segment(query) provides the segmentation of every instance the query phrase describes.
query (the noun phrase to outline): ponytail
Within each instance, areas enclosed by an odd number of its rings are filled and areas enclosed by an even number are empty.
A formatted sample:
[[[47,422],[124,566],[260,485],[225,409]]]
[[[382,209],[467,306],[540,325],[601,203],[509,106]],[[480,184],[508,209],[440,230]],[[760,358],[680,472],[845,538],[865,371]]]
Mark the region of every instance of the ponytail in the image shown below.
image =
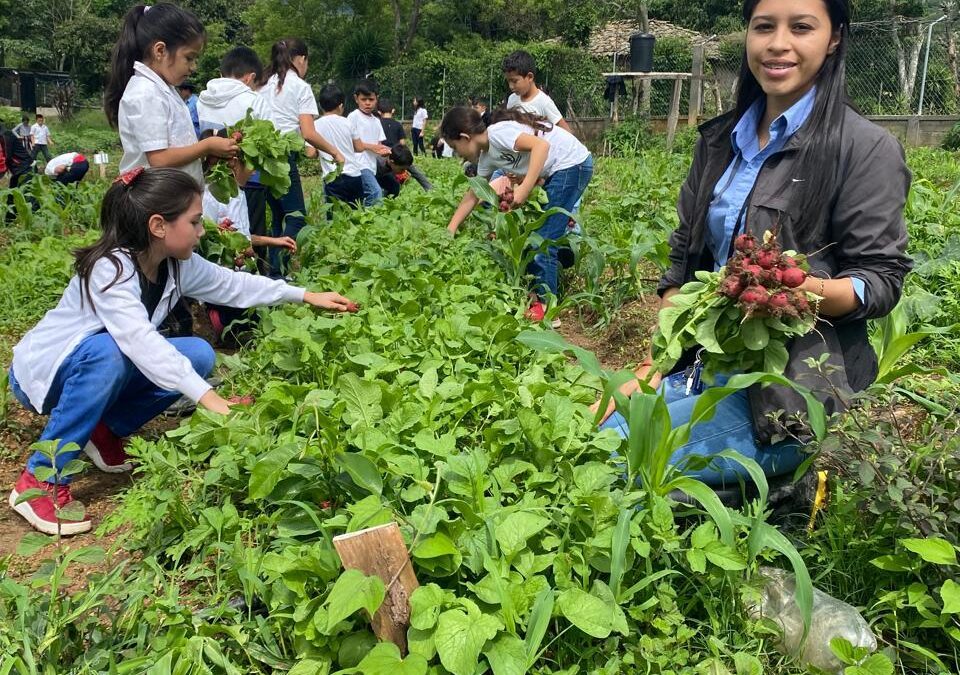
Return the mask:
[[[499,108],[493,111],[491,118],[491,124],[506,121],[513,121],[530,127],[537,131],[545,133],[550,131],[555,127],[545,117],[524,111],[517,107],[513,108]]]
[[[74,251],[74,269],[80,281],[82,293],[93,303],[89,285],[94,266],[102,258],[108,259],[115,267],[115,277],[99,292],[104,292],[119,281],[124,267],[116,254],[118,250],[126,252],[136,261],[137,255],[147,250],[150,244],[148,221],[152,215],[158,214],[168,221],[174,221],[183,214],[201,192],[201,187],[193,178],[179,169],[167,168],[133,169],[117,178],[104,196],[100,213],[101,237],[91,245]]]
[[[276,74],[278,78],[277,92],[281,91],[288,71],[294,68],[293,59],[298,56],[308,57],[308,50],[304,41],[298,38],[287,38],[278,41],[272,45],[269,67],[265,75],[266,80]]]
[[[147,62],[153,45],[162,41],[171,55],[183,46],[199,42],[204,43],[206,36],[203,26],[193,13],[171,3],[159,3],[152,6],[138,5],[129,10],[123,20],[121,30],[112,54],[110,71],[104,97],[104,108],[108,122],[116,129],[118,122],[118,114],[120,102],[127,84],[133,75],[134,64],[137,60]]]

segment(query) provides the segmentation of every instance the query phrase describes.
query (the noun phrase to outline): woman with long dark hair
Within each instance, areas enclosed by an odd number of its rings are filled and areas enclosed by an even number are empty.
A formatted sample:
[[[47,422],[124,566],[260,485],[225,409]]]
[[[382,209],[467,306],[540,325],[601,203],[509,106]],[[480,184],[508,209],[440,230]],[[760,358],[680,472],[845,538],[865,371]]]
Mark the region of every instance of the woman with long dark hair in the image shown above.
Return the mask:
[[[663,306],[699,270],[713,270],[726,263],[737,234],[774,232],[782,247],[808,254],[811,273],[801,288],[819,297],[817,329],[790,343],[786,376],[813,390],[830,412],[843,409],[843,396],[871,384],[877,372],[877,359],[867,338],[867,320],[887,315],[899,301],[904,278],[910,267],[903,210],[911,179],[901,146],[890,134],[863,118],[849,103],[844,76],[850,19],[848,0],[746,0],[742,8],[746,35],[736,110],[702,125],[691,168],[678,199],[679,226],[670,238],[670,266],[658,284]],[[729,447],[757,461],[770,477],[792,473],[804,459],[801,444],[810,434],[798,413],[806,410],[802,399],[788,387],[753,387],[722,400],[712,420],[694,426],[689,443],[674,454],[670,463],[682,469],[691,456],[709,457]],[[653,373],[649,354],[636,372],[638,378],[620,389],[628,397],[643,379],[661,388],[675,426],[688,422],[699,394],[698,387],[688,387],[684,367],[699,368],[692,353],[671,373]],[[715,486],[738,481],[746,473],[736,462],[714,457],[707,468],[688,472]],[[627,433],[626,421],[610,405],[603,426]],[[823,357],[826,361],[816,368],[809,362]]]

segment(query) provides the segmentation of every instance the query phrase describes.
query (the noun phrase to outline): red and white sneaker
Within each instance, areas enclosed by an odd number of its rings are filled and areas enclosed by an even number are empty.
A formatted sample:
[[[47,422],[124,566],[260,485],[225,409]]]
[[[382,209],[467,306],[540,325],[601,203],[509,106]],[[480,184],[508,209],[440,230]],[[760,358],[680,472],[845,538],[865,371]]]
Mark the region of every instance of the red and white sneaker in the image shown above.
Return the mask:
[[[83,450],[99,470],[109,473],[119,473],[128,472],[133,469],[133,465],[128,461],[128,457],[123,448],[125,442],[117,436],[101,421],[97,424]]]
[[[544,320],[546,310],[546,306],[543,302],[535,301],[530,306],[525,313],[525,318],[533,322],[538,323]],[[551,326],[555,329],[561,327],[562,323],[560,319],[555,319],[551,322]]]
[[[56,535],[58,530],[58,524],[55,505],[62,509],[73,501],[69,485],[55,486],[47,482],[39,481],[29,472],[24,470],[10,494],[9,503],[12,509],[28,521],[33,528],[45,534]],[[91,527],[91,520],[71,521],[60,519],[59,524],[60,535],[68,536],[89,531]],[[45,496],[39,496],[17,504],[20,495],[32,489],[40,489],[47,493]]]

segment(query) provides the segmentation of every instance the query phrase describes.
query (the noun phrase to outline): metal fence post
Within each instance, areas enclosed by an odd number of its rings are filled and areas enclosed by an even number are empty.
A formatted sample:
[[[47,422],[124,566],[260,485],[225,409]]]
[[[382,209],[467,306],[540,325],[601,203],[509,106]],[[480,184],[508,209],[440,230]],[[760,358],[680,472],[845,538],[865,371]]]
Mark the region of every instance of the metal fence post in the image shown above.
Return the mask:
[[[928,32],[923,71],[919,101],[918,115],[922,116],[924,103],[925,91],[929,61],[930,47],[932,36],[933,27],[938,23],[948,18],[947,15],[944,15],[930,24],[928,28]]]

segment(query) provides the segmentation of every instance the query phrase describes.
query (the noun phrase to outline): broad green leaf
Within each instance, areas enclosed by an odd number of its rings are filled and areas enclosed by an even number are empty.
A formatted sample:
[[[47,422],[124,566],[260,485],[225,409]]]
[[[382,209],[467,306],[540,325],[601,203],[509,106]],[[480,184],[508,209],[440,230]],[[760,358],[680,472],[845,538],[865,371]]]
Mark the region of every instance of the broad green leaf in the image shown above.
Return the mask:
[[[58,510],[57,517],[64,522],[78,522],[84,520],[86,513],[85,505],[79,501],[75,499]]]
[[[524,330],[515,338],[521,343],[532,349],[549,353],[572,353],[578,360],[587,373],[596,377],[603,377],[603,371],[596,357],[592,352],[569,343],[560,335],[553,331]]]
[[[878,653],[870,656],[858,665],[848,667],[845,671],[845,675],[893,675],[895,669],[892,662],[886,655]]]
[[[894,555],[884,555],[870,560],[871,564],[885,571],[902,572],[910,571],[912,569],[911,560],[906,556],[899,553]]]
[[[15,501],[13,506],[39,498],[48,497],[50,493],[40,488],[31,488],[21,493]]]
[[[938,537],[930,537],[925,539],[913,538],[909,538],[901,539],[900,542],[904,547],[920,556],[924,561],[935,564],[946,565],[957,565],[956,552],[954,548],[950,543],[943,539]]]
[[[736,672],[736,675],[763,675],[763,668],[759,659],[754,655],[742,652],[738,652],[733,655]]]
[[[526,653],[523,641],[517,637],[506,633],[502,633],[483,652],[495,675],[524,675],[527,671]]]
[[[398,646],[390,642],[383,642],[376,645],[361,661],[358,668],[362,675],[425,675],[428,669],[428,663],[423,656],[413,653],[402,660]]]
[[[312,659],[304,659],[296,663],[287,673],[287,675],[327,675],[330,670],[330,662],[325,660],[323,661]]]
[[[440,615],[434,639],[441,662],[446,669],[455,675],[473,675],[477,667],[479,656],[487,641],[494,638],[503,625],[499,619],[492,615],[482,613],[474,606],[469,606],[467,612],[460,609],[447,610]]]
[[[418,388],[420,395],[429,400],[432,398],[436,390],[438,383],[438,374],[436,368],[429,368],[424,372],[419,381]]]
[[[368,577],[358,570],[352,569],[342,573],[335,583],[324,604],[328,612],[326,633],[330,634],[336,625],[359,610],[364,609],[372,616],[383,602],[385,595],[384,583],[379,577],[373,576]]]
[[[609,585],[614,596],[619,599],[620,586],[626,567],[626,555],[630,540],[630,524],[634,511],[631,507],[624,506],[619,513],[611,544],[610,581]]]
[[[570,588],[560,594],[557,604],[562,614],[575,626],[588,635],[599,639],[603,639],[609,636],[613,626],[613,614],[610,608],[603,600],[578,588]]]
[[[370,427],[384,416],[381,406],[382,391],[379,385],[374,382],[361,380],[358,376],[352,373],[347,373],[340,376],[338,381],[340,396],[345,404],[343,420],[355,428],[360,429]]]
[[[741,327],[741,336],[746,347],[752,351],[759,351],[765,349],[770,341],[770,337],[769,330],[762,319],[756,318],[745,320]]]
[[[537,514],[521,511],[515,511],[503,519],[496,527],[496,538],[504,555],[509,558],[525,548],[528,540],[541,532],[551,523],[550,519]]]
[[[443,591],[437,584],[431,583],[417,588],[410,597],[410,606],[411,610],[410,623],[411,627],[421,630],[427,630],[435,626],[441,610],[443,601]]]
[[[380,495],[383,488],[382,477],[375,463],[364,455],[357,453],[342,453],[336,456],[337,464],[347,472],[356,485],[373,494]]]
[[[271,493],[286,469],[288,463],[299,454],[300,450],[296,444],[290,443],[285,443],[276,447],[259,457],[251,472],[248,487],[250,499],[264,499]]]
[[[48,545],[55,541],[55,537],[35,532],[30,532],[22,536],[16,548],[17,555],[24,557],[28,557],[34,555]]]
[[[951,579],[945,581],[940,590],[942,605],[941,613],[946,614],[960,614],[960,584]]]
[[[746,569],[746,562],[739,552],[735,549],[719,541],[713,541],[703,548],[706,557],[709,562],[726,571],[736,571]]]

